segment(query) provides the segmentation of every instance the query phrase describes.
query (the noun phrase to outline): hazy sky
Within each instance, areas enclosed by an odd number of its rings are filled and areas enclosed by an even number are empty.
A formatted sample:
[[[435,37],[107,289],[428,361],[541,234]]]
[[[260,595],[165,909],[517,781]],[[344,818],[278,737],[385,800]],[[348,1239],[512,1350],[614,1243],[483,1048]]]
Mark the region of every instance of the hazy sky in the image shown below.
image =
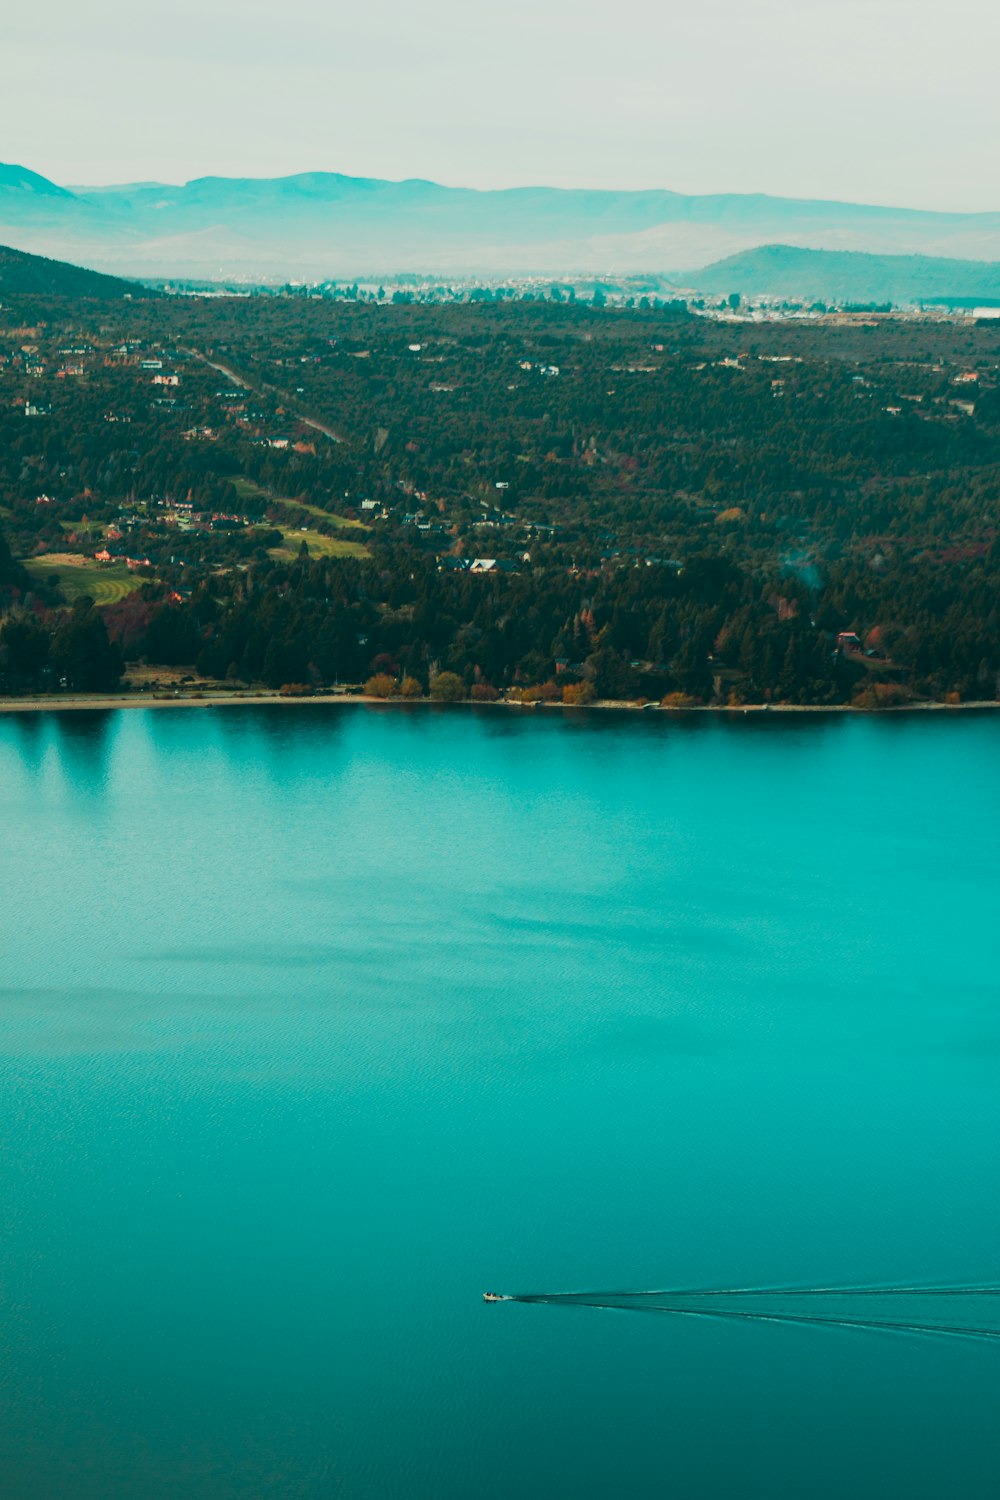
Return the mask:
[[[618,0],[511,0],[500,6],[475,0],[368,0],[357,8],[314,0],[48,0],[4,7],[0,160],[20,162],[64,183],[186,179],[209,174],[265,176],[320,169],[394,178],[416,176],[480,187],[542,182],[566,186],[667,187],[689,192],[754,191],[956,209],[1000,209],[996,148],[1000,137],[1000,4],[995,0]]]

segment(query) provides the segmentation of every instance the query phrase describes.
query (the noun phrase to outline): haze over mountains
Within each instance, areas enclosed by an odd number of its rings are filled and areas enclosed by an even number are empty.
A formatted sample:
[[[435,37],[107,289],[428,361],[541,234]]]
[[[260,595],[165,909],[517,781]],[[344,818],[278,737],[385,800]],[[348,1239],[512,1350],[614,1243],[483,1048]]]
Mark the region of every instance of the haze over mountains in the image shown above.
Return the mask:
[[[178,187],[147,183],[95,188],[64,188],[22,166],[0,166],[0,242],[126,276],[261,280],[349,278],[415,271],[449,276],[655,272],[687,286],[710,285],[695,268],[747,251],[776,246],[886,256],[918,256],[985,263],[1000,261],[1000,212],[959,214],[749,195],[688,196],[664,190],[626,192],[529,188],[489,191],[447,187],[418,179],[396,182],[316,172],[276,179],[201,178]],[[913,295],[998,296],[993,266],[923,268],[911,261],[907,279]],[[851,267],[852,297],[882,300],[875,265]],[[832,296],[830,277],[844,274],[844,263],[824,267],[814,260],[809,271],[811,294]],[[752,293],[769,289],[746,279],[754,263],[733,266],[743,277],[725,289]],[[775,265],[761,263],[753,275],[774,279]]]

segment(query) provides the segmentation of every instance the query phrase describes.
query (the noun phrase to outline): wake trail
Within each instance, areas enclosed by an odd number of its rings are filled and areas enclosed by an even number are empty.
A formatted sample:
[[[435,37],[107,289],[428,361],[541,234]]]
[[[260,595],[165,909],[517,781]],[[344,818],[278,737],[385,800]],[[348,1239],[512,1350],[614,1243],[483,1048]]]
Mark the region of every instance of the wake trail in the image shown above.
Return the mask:
[[[594,1298],[614,1299],[695,1298],[753,1296],[925,1296],[1000,1296],[1000,1283],[938,1286],[908,1285],[891,1286],[879,1285],[845,1286],[764,1286],[725,1288],[674,1288],[643,1290],[525,1293],[511,1294],[511,1299],[524,1302],[586,1302]]]
[[[1000,1341],[1000,1322],[992,1326],[988,1319],[1000,1313],[995,1301],[1000,1295],[1000,1284],[987,1284],[746,1287],[628,1291],[518,1293],[506,1299],[527,1304],[586,1307],[604,1310],[653,1312],[666,1315],[860,1329]],[[859,1299],[856,1311],[850,1308],[848,1299]],[[813,1299],[813,1307],[803,1305],[804,1299]],[[903,1298],[909,1299],[910,1307],[900,1305]]]

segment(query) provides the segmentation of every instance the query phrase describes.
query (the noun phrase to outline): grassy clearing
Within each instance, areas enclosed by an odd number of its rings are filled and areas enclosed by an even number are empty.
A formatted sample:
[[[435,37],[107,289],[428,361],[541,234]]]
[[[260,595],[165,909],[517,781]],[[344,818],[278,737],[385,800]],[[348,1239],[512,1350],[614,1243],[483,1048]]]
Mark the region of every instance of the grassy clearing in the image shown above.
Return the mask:
[[[57,574],[61,592],[69,603],[85,595],[93,598],[95,603],[102,606],[118,602],[140,587],[143,580],[129,571],[124,563],[101,564],[80,554],[58,553],[23,560],[23,565],[30,574],[41,581]]]
[[[283,545],[269,550],[269,555],[276,560],[285,561],[294,560],[298,555],[301,544],[305,542],[311,557],[369,557],[368,549],[360,542],[330,537],[314,530],[288,529],[282,528]]]
[[[339,529],[352,530],[364,533],[371,529],[358,520],[347,518],[330,511],[286,497],[276,496],[264,490],[253,482],[243,478],[234,480],[234,486],[241,499],[253,499],[262,500],[271,505],[276,505],[298,512],[304,512],[328,524],[334,525]]]

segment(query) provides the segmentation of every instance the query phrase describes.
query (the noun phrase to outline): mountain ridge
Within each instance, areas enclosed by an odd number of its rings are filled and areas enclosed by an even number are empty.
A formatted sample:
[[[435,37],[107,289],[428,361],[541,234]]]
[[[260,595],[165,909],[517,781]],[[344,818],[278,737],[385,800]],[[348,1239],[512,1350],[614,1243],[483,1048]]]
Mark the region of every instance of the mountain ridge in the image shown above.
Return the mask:
[[[532,186],[497,189],[454,187],[417,177],[395,181],[329,172],[306,172],[274,178],[203,176],[181,185],[139,183],[68,190],[20,166],[0,166],[0,239],[36,254],[80,260],[103,271],[140,277],[195,277],[273,280],[382,276],[408,268],[440,276],[652,272],[669,275],[672,268],[708,264],[769,244],[880,255],[919,254],[965,260],[1000,261],[1000,211],[972,214],[750,194],[685,195],[669,189],[605,190]]]
[[[54,197],[70,197],[74,196],[70,190],[60,187],[49,179],[18,164],[0,163],[0,189],[16,189]]]

